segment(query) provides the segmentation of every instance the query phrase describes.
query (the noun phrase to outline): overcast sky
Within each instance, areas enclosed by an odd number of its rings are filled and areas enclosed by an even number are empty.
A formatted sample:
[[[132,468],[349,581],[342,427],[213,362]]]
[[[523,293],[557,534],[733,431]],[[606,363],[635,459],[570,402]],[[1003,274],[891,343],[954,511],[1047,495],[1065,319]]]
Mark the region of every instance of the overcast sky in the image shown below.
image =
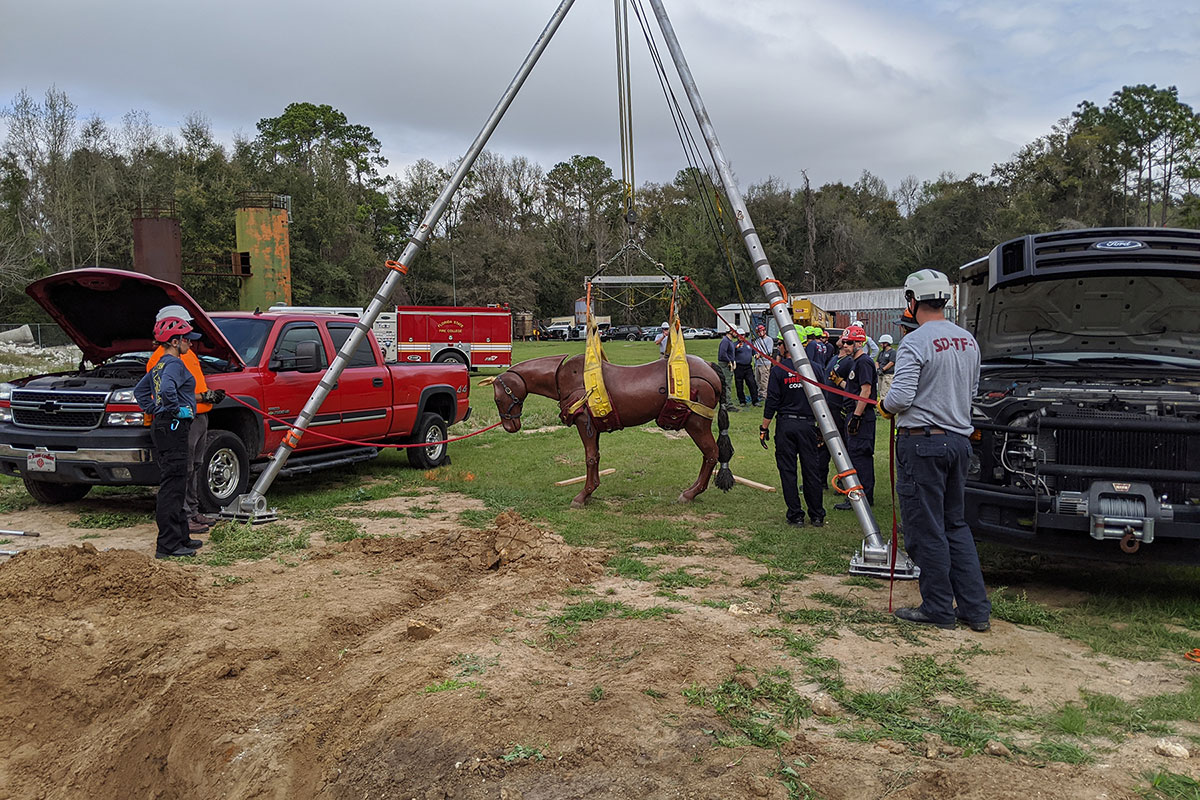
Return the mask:
[[[743,188],[771,176],[798,187],[804,169],[815,184],[856,180],[865,168],[894,186],[907,174],[930,180],[942,172],[987,172],[1087,99],[1101,105],[1124,84],[1178,85],[1182,100],[1200,109],[1200,12],[1193,0],[664,0],[725,151]],[[163,130],[174,130],[191,111],[205,114],[219,138],[253,134],[258,119],[279,115],[289,102],[329,103],[378,136],[393,175],[422,156],[442,164],[463,154],[556,7],[555,0],[286,0],[153,0],[0,0],[0,106],[24,88],[39,98],[51,84],[69,95],[84,116],[98,115],[117,124],[128,110],[145,110]],[[612,1],[578,0],[488,146],[497,153],[526,156],[548,168],[576,153],[599,155],[619,172]],[[668,182],[685,162],[639,31],[633,30],[636,179]]]

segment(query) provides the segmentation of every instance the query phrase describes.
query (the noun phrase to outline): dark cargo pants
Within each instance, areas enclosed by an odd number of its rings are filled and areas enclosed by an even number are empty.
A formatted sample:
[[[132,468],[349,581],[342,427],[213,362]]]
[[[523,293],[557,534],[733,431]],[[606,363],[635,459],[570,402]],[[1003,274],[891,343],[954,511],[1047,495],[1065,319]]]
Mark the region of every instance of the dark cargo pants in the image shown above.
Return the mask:
[[[848,432],[849,423],[853,418],[852,413],[847,413],[841,425],[841,429],[850,462],[857,474],[857,482],[862,485],[867,502],[873,507],[875,503],[874,492],[875,484],[874,453],[876,430],[875,414],[869,407],[861,418],[858,432],[854,435]],[[854,485],[853,479],[842,480],[842,485]]]
[[[902,521],[904,544],[910,557],[920,569],[919,586],[922,599],[921,610],[938,623],[953,623],[956,616],[968,622],[984,622],[990,618],[990,607],[974,540],[965,519],[965,484],[971,450],[967,437],[952,433],[926,436],[914,435],[898,436],[896,444],[897,478],[896,486]]]
[[[173,420],[156,417],[152,423],[151,432],[154,455],[160,474],[160,482],[156,502],[156,519],[158,527],[157,551],[164,553],[169,553],[186,546],[190,536],[184,504],[187,485],[189,460],[188,437],[190,425],[187,420]]]
[[[812,418],[785,416],[781,414],[777,421],[775,437],[775,456],[787,510],[787,521],[803,521],[805,513],[797,483],[797,460],[799,460],[804,499],[810,519],[815,522],[826,518],[821,495],[824,483],[818,446],[822,434]]]

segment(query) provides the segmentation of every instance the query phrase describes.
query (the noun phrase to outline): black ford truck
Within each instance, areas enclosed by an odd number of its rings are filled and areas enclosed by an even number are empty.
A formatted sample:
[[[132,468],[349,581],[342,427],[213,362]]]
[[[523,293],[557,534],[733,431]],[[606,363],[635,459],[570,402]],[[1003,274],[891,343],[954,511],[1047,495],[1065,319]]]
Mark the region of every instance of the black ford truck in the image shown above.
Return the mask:
[[[1032,551],[1111,560],[1200,563],[1200,231],[1156,228],[1108,228],[1029,235],[1000,244],[987,256],[960,268],[959,322],[977,337],[983,361],[978,395],[974,405],[974,449],[967,486],[968,521],[976,536]]]

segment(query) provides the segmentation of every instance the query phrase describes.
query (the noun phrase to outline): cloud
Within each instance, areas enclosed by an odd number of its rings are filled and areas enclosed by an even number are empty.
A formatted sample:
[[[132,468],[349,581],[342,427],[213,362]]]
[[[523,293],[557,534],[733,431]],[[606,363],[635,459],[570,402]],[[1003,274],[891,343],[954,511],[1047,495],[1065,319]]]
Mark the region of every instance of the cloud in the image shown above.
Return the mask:
[[[985,173],[1087,99],[1101,104],[1125,83],[1179,84],[1182,100],[1200,107],[1200,54],[1183,44],[1200,40],[1200,19],[1191,0],[1172,0],[1131,8],[1118,0],[978,3],[974,0],[809,0],[665,1],[725,151],[744,187],[773,175],[794,186],[805,169],[816,183],[854,180],[866,168],[894,185],[908,173],[928,180],[943,171]],[[442,164],[463,154],[555,8],[553,0],[443,0],[439,3],[293,0],[287,4],[216,1],[189,4],[136,1],[45,0],[39,3],[8,3],[0,36],[0,103],[26,88],[37,95],[53,84],[70,95],[85,116],[94,112],[114,123],[129,109],[146,109],[157,124],[176,128],[192,110],[204,113],[222,137],[238,131],[251,135],[259,118],[278,115],[289,102],[329,103],[377,134],[396,174],[421,156]],[[525,155],[548,167],[577,153],[593,153],[618,167],[612,4],[578,0],[489,145],[496,152]],[[639,30],[634,28],[635,111],[638,180],[670,181],[685,162]]]

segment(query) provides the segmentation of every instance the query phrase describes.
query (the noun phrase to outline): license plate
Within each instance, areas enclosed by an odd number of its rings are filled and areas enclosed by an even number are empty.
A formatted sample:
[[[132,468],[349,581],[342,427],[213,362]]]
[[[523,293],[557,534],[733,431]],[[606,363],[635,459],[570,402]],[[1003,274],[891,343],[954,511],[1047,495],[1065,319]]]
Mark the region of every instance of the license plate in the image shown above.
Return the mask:
[[[32,453],[27,458],[27,472],[56,472],[56,455],[47,453]]]

